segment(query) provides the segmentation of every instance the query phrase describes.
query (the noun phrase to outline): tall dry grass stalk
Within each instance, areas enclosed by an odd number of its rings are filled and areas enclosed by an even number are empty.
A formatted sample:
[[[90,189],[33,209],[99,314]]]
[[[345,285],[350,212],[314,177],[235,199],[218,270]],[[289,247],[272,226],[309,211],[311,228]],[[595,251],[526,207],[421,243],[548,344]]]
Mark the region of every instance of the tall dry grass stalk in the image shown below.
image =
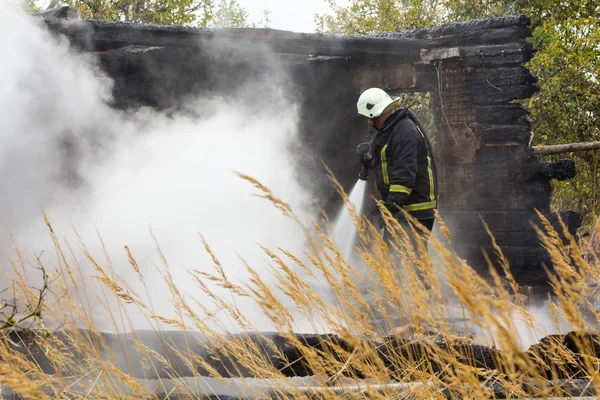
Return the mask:
[[[159,315],[145,298],[151,298],[139,263],[128,247],[123,248],[129,265],[146,293],[137,293],[119,278],[106,253],[106,261],[95,259],[78,236],[77,246],[60,241],[49,220],[45,220],[56,251],[56,264],[35,264],[43,274],[44,292],[32,288],[25,257],[16,245],[3,270],[13,279],[9,285],[13,300],[27,311],[23,321],[14,319],[0,331],[0,382],[26,398],[148,398],[200,392],[203,377],[208,376],[226,383],[225,375],[250,375],[268,380],[270,396],[309,398],[309,393],[282,378],[296,365],[285,363],[286,355],[280,341],[285,339],[287,348],[295,348],[304,369],[309,369],[322,390],[321,398],[343,397],[336,385],[350,382],[363,385],[363,390],[347,391],[346,398],[497,398],[499,387],[512,397],[547,396],[558,391],[548,371],[555,377],[572,377],[571,365],[580,363],[594,384],[600,384],[595,345],[583,334],[573,340],[582,353],[578,359],[560,343],[550,344],[548,353],[524,353],[517,333],[525,326],[533,327],[536,322],[528,307],[513,296],[519,288],[499,247],[493,242],[496,254],[488,255],[490,279],[483,279],[451,249],[452,238],[440,215],[436,216],[441,237],[431,236],[428,250],[421,240],[414,249],[406,232],[386,210],[382,210],[384,222],[393,239],[389,244],[384,241],[380,229],[348,205],[359,235],[356,260],[346,260],[331,239],[327,218],[305,224],[297,218],[290,206],[253,178],[240,174],[240,178],[255,186],[259,195],[301,226],[306,240],[303,254],[294,254],[284,249],[261,248],[270,261],[276,285],[269,285],[264,275],[246,263],[250,281],[240,284],[231,279],[203,236],[199,242],[211,257],[214,268],[212,274],[190,268],[189,276],[197,285],[197,297],[189,297],[178,289],[164,255],[162,274],[171,292],[159,295],[164,299],[171,298],[174,312],[169,316]],[[600,278],[597,259],[587,262],[574,239],[563,225],[565,240],[540,213],[539,238],[552,257],[552,281],[556,295],[546,311],[557,321],[562,319],[575,332],[593,331],[597,314],[595,298]],[[128,341],[111,342],[95,326],[92,314],[103,308],[116,329],[125,326],[134,327],[131,310],[158,324],[181,332],[177,343],[170,342],[166,331],[157,328],[154,333],[161,339],[154,345],[143,344],[143,332],[132,332]],[[279,336],[257,333],[252,321],[237,308],[238,301],[254,301],[274,325]],[[336,334],[317,346],[309,345],[294,332],[297,318],[311,320],[315,328]],[[82,255],[93,268],[95,284],[84,279],[77,255]],[[468,317],[468,323],[458,324],[451,317],[451,308]],[[410,346],[397,330],[398,326],[411,326]],[[492,350],[483,357],[475,344],[485,339]],[[161,376],[151,389],[138,378]],[[346,204],[349,199],[331,175],[331,179]],[[223,322],[223,314],[236,324],[236,333]],[[318,290],[313,281],[325,282],[326,292]],[[388,385],[392,382],[413,382],[412,386]],[[217,295],[215,287],[225,290],[228,296]],[[411,224],[413,235],[422,227]],[[19,326],[25,320],[35,326]],[[50,366],[56,373],[44,373]],[[248,384],[249,394],[256,388]]]

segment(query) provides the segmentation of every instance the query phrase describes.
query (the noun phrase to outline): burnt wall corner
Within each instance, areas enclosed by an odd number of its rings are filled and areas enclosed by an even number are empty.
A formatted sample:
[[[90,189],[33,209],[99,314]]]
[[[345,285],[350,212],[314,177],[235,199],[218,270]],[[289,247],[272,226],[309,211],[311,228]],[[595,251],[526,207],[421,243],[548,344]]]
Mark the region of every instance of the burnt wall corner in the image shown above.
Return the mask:
[[[531,34],[528,16],[521,15],[444,26],[404,33],[408,37],[417,37],[431,42],[430,48],[422,50],[422,62],[435,67],[437,79],[435,90],[438,136],[441,177],[441,212],[455,238],[456,252],[481,274],[486,275],[489,268],[484,253],[494,259],[495,251],[482,220],[487,224],[497,243],[510,263],[511,273],[520,284],[533,286],[542,296],[550,290],[548,278],[543,266],[551,267],[550,257],[542,246],[533,225],[541,225],[537,211],[550,220],[553,226],[560,231],[559,217],[564,220],[571,235],[575,234],[581,223],[580,215],[572,211],[551,213],[552,179],[563,180],[574,178],[576,171],[574,160],[552,162],[541,161],[533,153],[530,146],[532,132],[527,110],[522,106],[522,101],[531,97],[539,90],[537,77],[533,76],[525,64],[536,54],[529,40]]]

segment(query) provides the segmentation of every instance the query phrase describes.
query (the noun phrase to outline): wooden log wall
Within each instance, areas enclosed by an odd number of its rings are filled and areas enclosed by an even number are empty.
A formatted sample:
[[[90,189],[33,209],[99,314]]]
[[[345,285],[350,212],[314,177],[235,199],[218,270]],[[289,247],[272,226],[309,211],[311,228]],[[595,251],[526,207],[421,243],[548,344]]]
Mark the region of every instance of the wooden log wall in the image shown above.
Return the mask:
[[[552,179],[570,179],[576,174],[573,160],[564,160],[554,163],[540,162],[530,149],[531,128],[526,111],[518,101],[529,98],[538,91],[537,80],[525,66],[535,52],[527,40],[531,35],[527,16],[516,16],[435,27],[429,30],[417,30],[395,36],[430,40],[429,48],[423,51],[421,63],[431,70],[430,79],[434,79],[433,89],[437,121],[438,162],[441,186],[441,200],[440,211],[451,229],[458,254],[465,258],[484,275],[488,268],[483,252],[493,257],[495,252],[481,219],[487,223],[501,249],[510,262],[511,271],[519,283],[534,286],[542,296],[549,288],[542,263],[550,264],[546,251],[540,246],[538,236],[530,224],[540,222],[535,210],[545,214],[558,228],[558,216],[551,213]],[[568,225],[571,233],[575,233],[580,224],[579,216],[572,212],[563,212],[561,216]]]
[[[293,83],[288,88],[302,99],[300,128],[306,153],[298,179],[315,190],[323,200],[322,205],[331,211],[337,197],[323,174],[320,161],[325,161],[348,191],[354,183],[358,172],[354,151],[357,144],[367,139],[365,122],[356,116],[355,102],[362,90],[374,86],[393,90],[430,92],[434,101],[437,134],[435,142],[440,188],[439,209],[450,228],[457,252],[483,275],[489,269],[481,252],[495,253],[480,218],[486,222],[509,261],[512,271],[519,283],[534,286],[541,295],[549,288],[542,265],[550,261],[530,224],[538,221],[536,209],[557,223],[559,217],[551,213],[550,206],[553,179],[571,179],[576,172],[572,159],[551,163],[538,160],[530,147],[531,129],[526,110],[517,101],[529,98],[538,90],[536,79],[525,66],[535,52],[527,40],[531,35],[528,18],[522,15],[441,26],[398,33],[352,38],[342,36],[302,34],[272,30],[215,30],[105,23],[100,21],[68,22],[73,16],[66,9],[56,15],[42,15],[51,31],[69,37],[74,47],[82,51],[96,52],[104,68],[115,81],[115,107],[124,108],[143,104],[167,110],[190,96],[207,91],[234,92],[243,82],[265,73],[265,67],[275,60],[263,51],[266,47],[284,63]],[[229,44],[228,56],[215,60],[210,51],[209,40],[221,40]],[[578,227],[581,219],[575,212],[562,212],[572,234]]]

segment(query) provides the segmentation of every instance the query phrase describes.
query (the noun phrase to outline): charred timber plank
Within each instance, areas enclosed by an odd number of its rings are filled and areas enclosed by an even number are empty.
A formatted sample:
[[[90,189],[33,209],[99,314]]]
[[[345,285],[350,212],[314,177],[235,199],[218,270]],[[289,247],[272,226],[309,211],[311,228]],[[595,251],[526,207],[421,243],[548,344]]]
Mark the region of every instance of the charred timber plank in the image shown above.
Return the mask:
[[[511,212],[520,211],[525,212],[535,210],[546,213],[550,211],[551,200],[550,196],[551,192],[550,187],[546,193],[540,193],[537,197],[525,196],[512,196],[507,199],[498,199],[501,194],[497,192],[489,191],[486,198],[479,197],[468,199],[467,202],[469,209],[473,209],[475,207],[485,212],[496,211],[507,211]]]
[[[497,370],[504,373],[507,366],[506,357],[500,350],[474,342],[469,339],[453,336],[436,335],[430,331],[427,337],[409,341],[396,336],[387,336],[377,343],[366,343],[375,350],[372,355],[381,359],[389,372],[393,375],[397,373],[401,381],[412,377],[415,381],[423,377],[417,372],[435,373],[443,381],[455,382],[455,365],[447,365],[443,357],[439,357],[440,351],[453,355],[457,362],[483,370]],[[554,389],[560,389],[564,395],[593,394],[588,391],[590,382],[576,381],[573,377],[586,378],[594,375],[593,365],[585,362],[591,356],[597,359],[600,355],[600,341],[597,334],[584,332],[570,332],[565,335],[549,335],[528,349],[523,355],[531,358],[537,366],[537,370],[551,380],[568,378],[571,382],[567,385],[562,382],[544,382],[542,387],[537,387],[540,381],[518,381],[534,394],[538,390],[551,390],[551,394],[558,394]],[[70,345],[68,337],[84,340],[93,340],[96,344],[105,343],[112,351],[134,351],[133,338],[140,338],[145,346],[158,349],[163,357],[165,341],[175,346],[187,360],[194,360],[193,356],[207,357],[192,339],[191,343],[185,338],[198,337],[197,333],[177,331],[160,332],[136,331],[128,335],[105,333],[94,333],[84,330],[64,332],[55,332],[44,340],[58,340]],[[343,353],[351,348],[323,348],[323,342],[331,340],[340,345],[339,337],[331,335],[298,335],[299,340],[316,352],[312,354],[320,357],[320,352],[326,352],[324,366],[332,357],[343,363],[351,355]],[[283,337],[276,333],[266,332],[249,333],[248,339],[256,344],[258,351],[278,357],[287,352],[286,343],[276,339]],[[38,353],[32,341],[33,331],[18,331],[14,330],[3,337],[3,343],[18,352],[44,357],[44,351]],[[155,362],[155,375],[165,375],[170,368],[168,358],[166,363]],[[136,356],[132,353],[119,355],[115,366],[122,368],[126,366],[123,357]],[[259,338],[275,338],[272,348],[267,349]],[[199,376],[195,373],[166,375],[167,380],[185,376]],[[70,372],[61,378],[73,376],[81,379],[79,370]],[[81,366],[83,362],[98,362],[83,356],[76,365]],[[569,357],[554,357],[558,350],[569,353]],[[151,375],[133,376],[148,380],[153,379]],[[115,362],[108,354],[103,354],[113,366]],[[555,371],[564,371],[565,375],[556,375]],[[288,373],[281,370],[285,376],[297,376]],[[137,364],[134,359],[129,359],[130,364]],[[264,362],[269,363],[274,359],[268,358]],[[135,351],[147,353],[140,348]],[[201,376],[211,376],[202,372]],[[536,274],[542,269],[536,268]],[[254,373],[248,377],[257,377]],[[526,375],[532,371],[525,370]],[[65,353],[71,349],[65,348]]]
[[[532,56],[535,52],[534,46],[527,42],[514,42],[510,43],[497,45],[488,45],[460,46],[461,58],[484,59],[490,57],[504,57],[510,55],[528,54]]]
[[[541,246],[500,246],[503,253],[509,261],[511,271],[520,284],[535,285],[544,283],[548,277],[544,271],[540,264],[548,261],[550,257],[547,250]],[[499,266],[499,260],[496,254],[496,249],[492,246],[488,246],[477,244],[471,244],[467,245],[456,245],[456,251],[458,255],[465,257],[470,264],[469,265],[480,272],[487,271],[489,265],[484,255],[488,255],[494,266]]]
[[[423,377],[422,372],[433,373],[442,379],[451,378],[456,373],[451,366],[445,363],[439,355],[441,351],[453,355],[459,363],[483,370],[494,370],[502,368],[503,354],[498,350],[459,338],[446,338],[441,336],[428,339],[408,342],[389,337],[379,349],[379,356],[390,371],[392,376],[398,374],[399,380],[418,380]]]
[[[141,106],[147,106],[163,109],[179,107],[189,96],[196,96],[209,91],[217,91],[226,96],[234,91],[246,82],[255,80],[272,70],[259,51],[247,53],[240,51],[230,51],[217,56],[211,55],[207,49],[202,49],[192,52],[180,47],[159,47],[129,46],[119,49],[96,53],[104,71],[113,78],[115,84],[113,88],[113,102],[115,106],[124,109]],[[231,55],[226,58],[223,54]]]
[[[50,29],[65,34],[86,47],[87,51],[100,51],[128,46],[181,46],[191,48],[202,45],[203,41],[219,40],[223,43],[239,44],[244,43],[255,46],[267,45],[276,53],[339,56],[388,55],[403,56],[406,61],[417,61],[420,56],[420,49],[426,45],[422,40],[406,38],[353,37],[349,36],[302,33],[270,29],[241,28],[233,29],[189,28],[188,27],[147,25],[89,20],[76,25],[59,20],[45,20]]]
[[[577,379],[592,376],[595,374],[593,367],[590,369],[594,362],[590,364],[587,360],[600,358],[600,336],[594,333],[572,331],[564,335],[550,335],[541,339],[540,342],[530,347],[526,353],[537,365],[539,371],[547,380]],[[564,354],[564,357],[556,357],[556,354]]]
[[[451,228],[458,231],[485,231],[481,219],[485,221],[491,231],[510,232],[519,232],[530,229],[532,222],[539,222],[538,216],[532,211],[487,211],[475,212],[471,211],[463,212],[449,212],[442,216]]]
[[[430,65],[416,65],[417,76],[416,83],[415,87],[421,90],[426,91],[435,91],[438,86],[437,76],[436,71],[434,66]]]
[[[520,43],[518,42],[505,45],[485,46],[473,46],[461,48],[464,61],[467,67],[482,68],[497,68],[501,67],[522,65],[531,59],[534,54],[534,50],[530,43]]]
[[[255,377],[257,372],[240,361],[236,352],[223,345],[223,341],[207,340],[200,332],[168,331],[163,332],[147,331],[140,331],[124,334],[100,333],[87,330],[79,330],[75,332],[55,332],[51,338],[53,344],[63,348],[65,357],[80,360],[86,359],[79,351],[81,343],[104,343],[101,347],[102,355],[108,358],[116,355],[116,366],[136,378],[155,379],[169,378],[181,376],[211,376],[211,372],[195,361],[192,369],[189,360],[197,357],[223,377]],[[286,376],[309,376],[314,374],[309,365],[304,359],[302,352],[285,337],[274,332],[251,332],[237,337],[236,346],[245,346],[249,352],[264,360],[265,368],[278,370]],[[334,334],[297,334],[296,337],[301,344],[320,354],[333,354],[335,358],[343,357],[343,353],[351,352],[350,346]],[[25,352],[46,374],[54,374],[58,372],[57,367],[31,338],[29,333],[26,337],[13,331],[10,338],[16,352]],[[64,376],[70,376],[73,372],[67,367],[59,372]],[[127,354],[122,354],[123,347],[129,349]],[[80,340],[78,346],[73,345],[73,340]],[[94,359],[83,362],[94,362]]]
[[[484,184],[476,181],[477,188],[466,200],[467,209],[472,210],[479,210],[482,212],[530,212],[536,209],[541,212],[549,212],[552,186],[548,184],[544,187],[537,185],[533,188],[528,188],[528,185],[520,185],[521,190],[516,187],[503,187],[501,183],[495,183],[496,187],[494,188],[494,183]]]
[[[464,232],[469,232],[468,237],[475,239],[476,237],[474,232],[480,232],[480,241],[475,241],[469,245],[481,244],[486,241],[485,237],[489,236],[486,232],[480,218],[484,219],[492,234],[498,233],[504,235],[511,233],[519,233],[534,232],[533,226],[538,226],[545,231],[540,218],[532,212],[516,211],[505,211],[483,212],[477,213],[469,211],[470,212],[447,212],[442,216],[447,224],[451,233],[455,232],[460,235]],[[560,226],[559,219],[560,217],[567,227],[570,234],[574,234],[581,224],[581,214],[571,211],[562,211],[559,213],[550,213],[545,215],[553,228],[558,232],[560,236],[564,241],[566,237]],[[462,237],[456,237],[459,241]]]
[[[488,168],[482,168],[475,171],[473,187],[480,196],[490,191],[494,191],[498,193],[508,194],[512,193],[514,197],[535,196],[549,192],[552,186],[549,182],[550,179],[536,175],[540,171],[535,167],[527,169],[522,165],[509,165],[492,169]],[[569,166],[560,166],[564,168]]]
[[[574,168],[573,164],[567,163],[549,163],[546,165],[523,163],[525,164],[516,164],[508,163],[504,166],[499,166],[492,168],[479,168],[474,173],[475,189],[496,189],[500,193],[504,193],[508,190],[513,190],[524,195],[529,194],[538,193],[542,188],[546,189],[549,180],[555,178],[555,173],[554,168],[558,169],[557,174],[571,174]]]
[[[524,54],[508,54],[505,56],[500,56],[480,58],[468,58],[464,59],[464,63],[467,67],[480,68],[495,68],[522,65],[530,60],[531,56]]]
[[[477,91],[483,89],[494,89],[498,90],[508,86],[530,85],[537,83],[538,79],[532,75],[528,69],[522,66],[512,68],[508,68],[484,69],[473,72],[467,75],[467,81],[470,85],[473,91]]]
[[[493,234],[494,239],[499,246],[503,247],[507,246],[514,247],[534,247],[540,245],[540,240],[536,232],[532,228],[531,230],[516,232],[512,232],[494,231]],[[460,233],[460,243],[492,247],[492,240],[486,232],[477,230],[465,231]]]
[[[524,26],[514,26],[510,27],[496,29],[463,31],[454,33],[443,34],[432,32],[425,36],[430,44],[426,47],[432,48],[456,46],[478,44],[495,44],[508,43],[522,40],[530,36],[531,32],[529,28]]]
[[[485,144],[508,143],[506,142],[515,143],[521,143],[525,144],[530,142],[531,136],[531,131],[529,127],[524,124],[512,124],[508,125],[479,125],[477,128],[481,138],[481,142]]]
[[[527,146],[519,145],[509,145],[505,146],[491,145],[483,145],[477,149],[476,156],[476,160],[477,164],[485,168],[486,167],[494,168],[498,165],[506,165],[513,162],[517,163],[526,160],[534,160]]]
[[[450,33],[446,35],[433,32],[429,36],[433,46],[429,47],[443,47],[477,43],[488,44],[494,44],[507,43],[525,39],[531,35],[531,30],[525,26],[515,26],[497,29],[483,30],[478,30],[458,32],[454,34]]]
[[[556,213],[553,213],[547,216],[550,223],[557,231],[563,240],[565,240],[565,236],[563,236],[563,230],[560,224],[559,219],[566,225],[568,231],[571,235],[575,235],[580,226],[581,226],[582,220],[581,214],[575,211],[567,210],[563,210]]]
[[[568,379],[546,380],[543,381],[535,380],[525,383],[525,387],[528,393],[539,398],[547,398],[547,400],[556,399],[576,399],[580,400],[591,399],[597,399],[600,392],[591,379],[576,379],[566,378]],[[542,372],[552,364],[541,365],[537,365],[539,371]],[[545,376],[550,376],[545,374]]]
[[[355,70],[355,78],[360,88],[379,87],[388,91],[409,91],[411,92],[432,90],[434,82],[434,75],[433,67],[427,68],[423,68],[423,66],[416,67],[413,63],[404,63],[399,61],[391,62],[385,62],[380,59],[361,63]]]
[[[456,45],[462,46],[470,44],[494,44],[512,42],[521,40],[531,36],[530,23],[530,19],[525,15],[514,15],[505,17],[476,20],[458,23],[441,25],[424,29],[419,29],[396,33],[385,33],[372,36],[380,37],[413,38],[430,41],[428,48],[449,46]]]
[[[473,93],[472,96],[473,103],[477,106],[509,104],[508,103],[514,100],[530,98],[534,94],[540,90],[536,85],[516,85],[513,86],[502,88],[500,90],[490,87],[491,90],[481,90]]]
[[[564,159],[553,162],[532,159],[524,162],[517,162],[507,159],[505,164],[501,163],[490,168],[478,168],[475,172],[475,179],[485,186],[488,179],[497,183],[508,183],[512,186],[519,186],[523,185],[528,186],[545,185],[546,182],[552,179],[562,180],[573,179],[576,175],[576,169],[574,161],[570,159]]]
[[[576,169],[575,162],[570,159],[563,159],[555,162],[539,161],[525,164],[520,171],[521,176],[525,179],[538,180],[547,180],[556,179],[560,181],[571,179],[576,176]]]
[[[75,358],[80,347],[74,346],[72,340],[84,340],[76,342],[80,345],[85,342],[106,344],[102,347],[102,356],[115,362],[111,357],[120,353],[124,346],[129,353],[116,357],[116,366],[136,378],[153,379],[189,376],[213,376],[210,372],[201,367],[195,357],[199,358],[223,377],[258,377],[256,368],[248,368],[239,359],[239,348],[246,348],[256,362],[261,356],[266,370],[277,371],[288,377],[315,375],[302,352],[283,336],[275,332],[253,332],[239,335],[235,347],[237,351],[227,350],[217,342],[203,340],[199,332],[169,331],[164,332],[140,331],[129,334],[98,333],[86,330],[79,330],[75,332],[55,332],[49,340],[55,340],[54,345],[66,344],[65,353],[71,349]],[[418,363],[416,357],[430,357],[430,348],[426,343],[412,344],[400,339],[396,336],[382,337],[381,343],[369,343],[376,352],[372,356],[378,356],[393,370],[393,361],[407,364]],[[322,357],[322,365],[330,364],[333,358],[343,365],[354,350],[338,336],[333,334],[296,334],[296,339],[316,357]],[[499,353],[495,350],[457,339],[434,343],[440,346],[447,345],[463,356],[462,363],[486,369],[496,369]],[[11,343],[6,343],[16,351],[31,354],[46,374],[56,374],[55,366],[42,360],[47,356],[30,340],[31,332],[21,336],[16,331],[10,333]],[[141,355],[148,355],[145,346],[160,356],[151,358],[152,365],[141,366]],[[361,372],[354,370],[351,364],[346,367],[345,375],[362,377]],[[82,357],[79,362],[92,363],[97,360]],[[333,366],[331,371],[317,371],[334,374],[341,371]],[[73,376],[73,371],[64,370],[62,376]],[[186,360],[194,360],[195,370]]]
[[[525,123],[529,112],[518,104],[507,104],[509,105],[486,106],[476,106],[476,113],[478,123],[493,125],[502,125],[514,123]]]

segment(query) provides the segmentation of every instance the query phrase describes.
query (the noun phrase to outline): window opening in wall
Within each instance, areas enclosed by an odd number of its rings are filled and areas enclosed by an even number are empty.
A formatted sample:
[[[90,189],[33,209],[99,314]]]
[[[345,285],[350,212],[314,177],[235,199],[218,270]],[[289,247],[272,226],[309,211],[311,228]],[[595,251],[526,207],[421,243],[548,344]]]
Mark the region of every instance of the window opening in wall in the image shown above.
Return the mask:
[[[437,130],[434,106],[432,96],[430,92],[405,92],[392,90],[388,92],[392,98],[400,97],[400,106],[409,106],[411,109],[417,116],[427,131],[430,140],[433,146],[436,147],[436,139]]]

